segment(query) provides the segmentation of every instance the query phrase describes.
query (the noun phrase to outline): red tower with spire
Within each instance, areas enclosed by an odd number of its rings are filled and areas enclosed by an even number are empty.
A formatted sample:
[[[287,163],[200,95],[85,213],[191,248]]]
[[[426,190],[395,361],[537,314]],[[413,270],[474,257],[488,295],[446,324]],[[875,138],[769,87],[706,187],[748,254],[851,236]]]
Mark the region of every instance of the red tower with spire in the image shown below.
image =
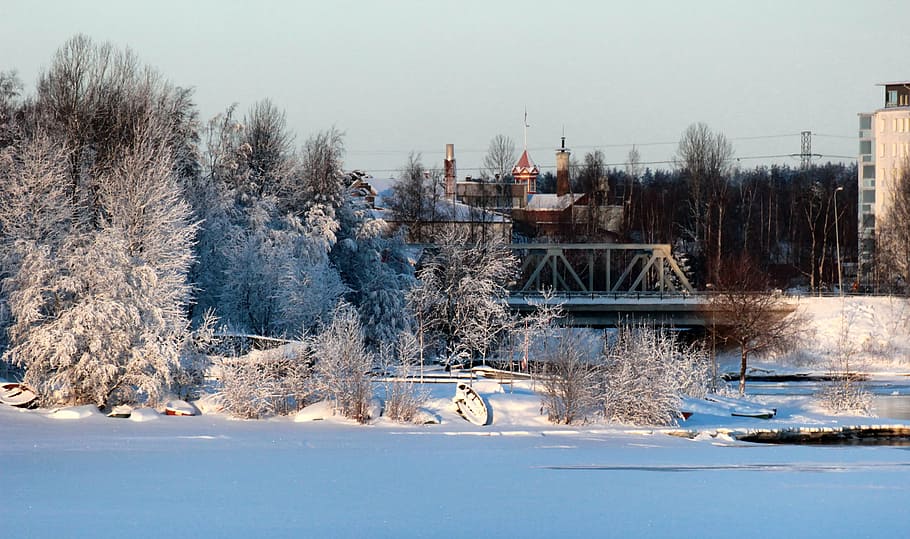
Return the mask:
[[[512,175],[515,182],[520,183],[527,183],[527,193],[536,193],[536,180],[540,172],[539,168],[533,161],[528,153],[527,144],[527,129],[529,126],[527,122],[527,111],[525,111],[524,132],[524,149],[522,154],[512,170]]]

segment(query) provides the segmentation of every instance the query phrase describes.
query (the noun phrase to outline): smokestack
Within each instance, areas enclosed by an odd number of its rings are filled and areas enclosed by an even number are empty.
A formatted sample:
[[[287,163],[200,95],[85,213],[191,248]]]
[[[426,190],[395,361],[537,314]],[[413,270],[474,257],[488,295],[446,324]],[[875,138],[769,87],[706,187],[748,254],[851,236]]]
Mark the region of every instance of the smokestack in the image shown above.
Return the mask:
[[[561,146],[556,153],[556,165],[557,169],[556,178],[556,192],[557,196],[562,196],[570,193],[569,170],[569,161],[570,151],[565,146],[565,138],[563,135]]]
[[[446,144],[445,153],[444,169],[445,179],[445,197],[453,201],[455,198],[456,170],[454,152],[454,144]]]

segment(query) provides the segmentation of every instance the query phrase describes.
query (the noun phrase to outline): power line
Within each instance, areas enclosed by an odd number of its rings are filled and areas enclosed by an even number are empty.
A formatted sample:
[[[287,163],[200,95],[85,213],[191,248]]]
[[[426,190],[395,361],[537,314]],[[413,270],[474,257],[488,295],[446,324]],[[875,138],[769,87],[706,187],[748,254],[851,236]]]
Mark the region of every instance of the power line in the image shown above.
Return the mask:
[[[733,157],[737,161],[763,159],[792,158],[800,158],[802,154],[775,154],[771,155],[761,155]],[[644,165],[676,164],[679,161],[670,159],[670,160],[641,161],[637,164]],[[831,158],[856,160],[856,156],[847,156],[828,154],[817,154],[812,154],[813,157],[822,158]],[[391,173],[400,172],[400,169],[367,169],[371,173]],[[556,164],[538,164],[539,170],[556,170]],[[616,167],[625,166],[627,162],[614,162],[612,163],[603,163],[602,166],[607,167]],[[459,171],[483,171],[484,167],[459,167]],[[569,165],[572,167],[582,167],[586,165],[580,163],[575,165]]]
[[[581,145],[573,145],[574,149],[623,148],[628,147],[647,147],[656,146],[677,145],[680,141],[660,141],[613,143]],[[366,155],[370,154],[387,155],[407,154],[413,152],[431,154],[438,150],[418,149],[410,149],[408,150],[349,150],[347,154],[358,155]],[[789,133],[762,135],[731,137],[727,140],[734,141],[757,140],[787,138],[802,135],[798,133]],[[488,148],[481,149],[475,148],[458,148],[457,152],[461,154],[486,153]],[[551,146],[538,146],[527,148],[532,152],[552,150]],[[837,135],[818,135],[821,136],[842,137]]]

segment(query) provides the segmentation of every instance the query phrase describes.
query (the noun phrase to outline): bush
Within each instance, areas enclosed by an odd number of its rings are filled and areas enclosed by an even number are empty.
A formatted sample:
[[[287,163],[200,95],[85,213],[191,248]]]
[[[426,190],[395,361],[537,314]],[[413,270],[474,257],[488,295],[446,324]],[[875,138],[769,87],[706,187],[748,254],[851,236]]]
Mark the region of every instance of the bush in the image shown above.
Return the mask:
[[[599,369],[595,363],[586,359],[581,351],[583,348],[575,337],[566,336],[560,340],[557,346],[545,352],[541,380],[543,397],[542,402],[543,409],[547,412],[549,420],[554,423],[569,424],[582,419],[594,408]]]
[[[365,349],[363,332],[356,310],[349,305],[342,303],[335,310],[331,324],[325,327],[313,340],[316,380],[318,389],[333,400],[336,408],[343,416],[365,424],[370,418],[370,403],[373,397],[372,383],[369,376],[374,363],[374,356]]]
[[[313,393],[313,383],[310,356],[305,344],[293,344],[266,351],[254,351],[245,356],[221,359],[222,386],[219,393],[225,411],[236,417],[247,419],[255,419],[272,415],[284,415],[307,404]]]
[[[409,332],[402,332],[399,337],[394,350],[385,350],[384,355],[384,364],[388,367],[387,371],[393,371],[394,376],[387,378],[385,385],[385,399],[384,414],[392,420],[404,422],[411,422],[417,419],[420,407],[425,403],[429,395],[428,391],[419,387],[409,378],[414,372],[419,360],[419,345],[415,336]]]
[[[642,326],[623,325],[619,328],[614,338],[606,341],[604,352],[604,375],[601,398],[604,416],[609,420],[640,425],[675,425],[680,415],[681,396],[703,397],[707,390],[709,378],[708,357],[702,348],[680,344],[672,333],[663,328],[655,329]]]

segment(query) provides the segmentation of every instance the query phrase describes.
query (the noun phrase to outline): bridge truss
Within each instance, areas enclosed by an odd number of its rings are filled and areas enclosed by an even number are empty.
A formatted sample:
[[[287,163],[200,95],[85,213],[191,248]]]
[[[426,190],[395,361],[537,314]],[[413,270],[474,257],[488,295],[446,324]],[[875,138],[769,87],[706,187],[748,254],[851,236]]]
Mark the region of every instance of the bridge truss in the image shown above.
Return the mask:
[[[556,292],[590,294],[607,293],[616,294],[650,292],[665,294],[692,294],[694,290],[686,276],[672,256],[670,244],[645,244],[583,243],[579,244],[511,244],[510,247],[522,261],[521,278],[515,290],[519,293],[526,292],[534,293],[550,287]]]

